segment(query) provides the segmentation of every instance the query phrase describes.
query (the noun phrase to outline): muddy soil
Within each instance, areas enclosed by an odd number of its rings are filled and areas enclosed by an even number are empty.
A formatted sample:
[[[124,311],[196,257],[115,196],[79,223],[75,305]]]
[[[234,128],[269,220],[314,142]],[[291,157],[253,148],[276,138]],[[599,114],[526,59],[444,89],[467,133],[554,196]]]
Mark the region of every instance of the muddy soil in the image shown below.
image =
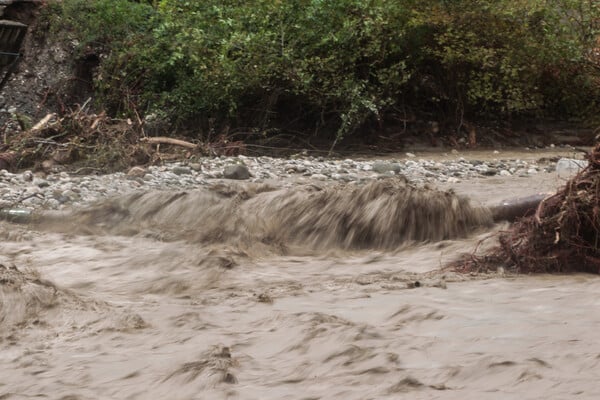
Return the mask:
[[[445,263],[472,249],[479,239],[507,226],[479,226],[472,235],[422,244],[407,242],[398,247],[357,249],[351,246],[316,246],[312,241],[300,241],[309,251],[294,251],[268,241],[199,240],[189,236],[161,235],[161,230],[73,230],[19,226],[3,223],[0,229],[0,398],[105,399],[368,399],[478,399],[599,398],[596,368],[600,362],[600,347],[594,333],[600,325],[596,312],[600,278],[586,275],[552,276],[459,275],[440,269]],[[553,173],[525,178],[498,177],[453,184],[453,189],[474,199],[473,207],[540,191],[553,191],[561,182]],[[191,216],[176,223],[183,230],[201,230],[224,216],[202,212],[202,201],[179,202],[180,214]]]

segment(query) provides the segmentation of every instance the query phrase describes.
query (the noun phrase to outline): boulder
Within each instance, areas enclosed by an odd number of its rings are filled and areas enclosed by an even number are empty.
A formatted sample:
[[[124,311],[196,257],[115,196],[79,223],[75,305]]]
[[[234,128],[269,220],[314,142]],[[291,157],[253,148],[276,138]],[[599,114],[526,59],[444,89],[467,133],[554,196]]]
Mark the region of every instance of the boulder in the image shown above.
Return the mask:
[[[250,178],[250,173],[248,169],[245,165],[238,164],[234,165],[230,165],[225,167],[223,173],[224,178],[229,179],[241,180],[245,180]]]

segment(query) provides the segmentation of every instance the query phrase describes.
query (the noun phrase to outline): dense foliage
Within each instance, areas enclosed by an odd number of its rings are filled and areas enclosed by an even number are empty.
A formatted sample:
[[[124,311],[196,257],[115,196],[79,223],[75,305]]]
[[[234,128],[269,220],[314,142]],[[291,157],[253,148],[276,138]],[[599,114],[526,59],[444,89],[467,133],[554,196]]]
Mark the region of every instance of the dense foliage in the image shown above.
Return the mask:
[[[372,126],[398,123],[415,117],[460,124],[463,119],[495,119],[522,116],[558,116],[565,118],[587,116],[598,110],[600,98],[600,66],[593,58],[600,27],[600,4],[593,0],[214,0],[191,1],[65,0],[53,5],[58,21],[77,35],[82,47],[95,47],[104,57],[95,83],[106,106],[116,113],[155,113],[180,126],[196,129],[196,133],[232,128],[265,132],[270,129],[311,131],[338,137]]]

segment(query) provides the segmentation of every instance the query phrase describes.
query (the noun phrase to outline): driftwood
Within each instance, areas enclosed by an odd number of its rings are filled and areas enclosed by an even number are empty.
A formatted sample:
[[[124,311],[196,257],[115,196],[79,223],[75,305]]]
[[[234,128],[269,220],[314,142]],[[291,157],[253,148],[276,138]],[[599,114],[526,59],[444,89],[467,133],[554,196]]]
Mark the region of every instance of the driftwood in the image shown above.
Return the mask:
[[[57,115],[53,113],[49,113],[32,127],[29,131],[34,132],[45,128],[49,121]]]
[[[142,142],[153,144],[169,144],[183,147],[192,149],[196,149],[198,147],[197,145],[187,141],[166,137],[146,137],[139,140]]]

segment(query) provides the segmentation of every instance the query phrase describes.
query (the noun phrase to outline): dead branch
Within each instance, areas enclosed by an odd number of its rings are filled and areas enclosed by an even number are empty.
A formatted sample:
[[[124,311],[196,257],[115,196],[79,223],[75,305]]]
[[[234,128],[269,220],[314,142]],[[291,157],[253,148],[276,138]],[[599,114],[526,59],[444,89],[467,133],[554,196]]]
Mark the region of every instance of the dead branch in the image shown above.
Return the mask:
[[[31,132],[35,132],[43,129],[46,128],[51,119],[55,117],[57,115],[54,113],[49,113],[32,127],[30,130]]]
[[[166,137],[145,137],[140,139],[140,143],[141,142],[152,144],[169,144],[183,147],[193,149],[197,149],[198,145],[187,141]]]

